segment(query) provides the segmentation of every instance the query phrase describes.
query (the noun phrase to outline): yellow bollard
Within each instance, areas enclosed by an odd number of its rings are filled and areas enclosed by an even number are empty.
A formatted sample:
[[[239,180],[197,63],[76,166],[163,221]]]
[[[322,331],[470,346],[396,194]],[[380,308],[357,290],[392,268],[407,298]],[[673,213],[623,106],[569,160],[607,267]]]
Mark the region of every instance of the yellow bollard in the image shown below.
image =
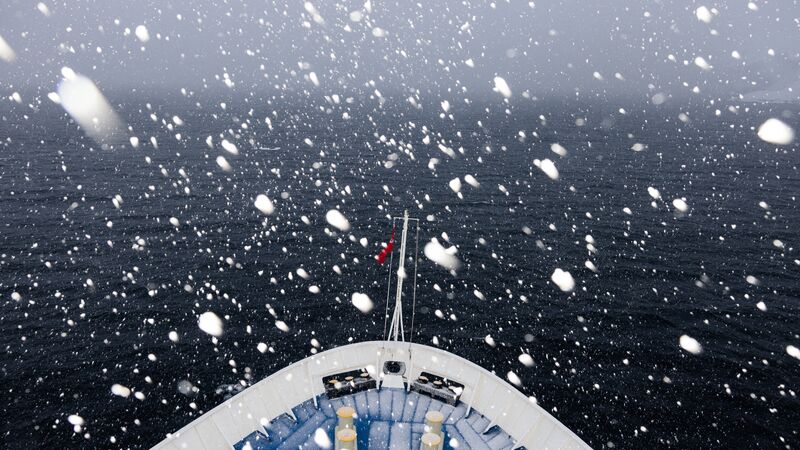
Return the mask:
[[[422,435],[421,442],[421,450],[438,450],[442,442],[442,438],[438,435],[433,433],[426,433]]]
[[[343,428],[336,432],[336,450],[356,450],[356,430],[349,428]]]
[[[354,429],[353,419],[355,412],[354,408],[347,406],[341,406],[337,411],[338,422],[337,427],[337,431],[340,429],[347,428]]]
[[[336,450],[354,450],[357,448],[356,437],[357,436],[354,425],[354,419],[355,409],[349,406],[342,406],[336,410],[338,421],[335,431],[336,444],[335,447]]]
[[[442,423],[444,418],[443,414],[439,411],[428,411],[425,416],[425,433],[432,433],[442,437]]]
[[[357,450],[356,433],[354,429],[350,428],[343,428],[336,432],[336,450]]]

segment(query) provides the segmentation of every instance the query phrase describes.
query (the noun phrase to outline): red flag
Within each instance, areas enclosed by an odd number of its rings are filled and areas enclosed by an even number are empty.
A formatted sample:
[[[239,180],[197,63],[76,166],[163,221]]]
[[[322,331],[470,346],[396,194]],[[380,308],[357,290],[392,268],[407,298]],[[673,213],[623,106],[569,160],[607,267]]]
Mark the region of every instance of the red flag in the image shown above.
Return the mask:
[[[394,244],[394,240],[395,230],[393,226],[390,239],[387,245],[376,257],[377,262],[382,265],[385,261],[388,255],[392,252]]]

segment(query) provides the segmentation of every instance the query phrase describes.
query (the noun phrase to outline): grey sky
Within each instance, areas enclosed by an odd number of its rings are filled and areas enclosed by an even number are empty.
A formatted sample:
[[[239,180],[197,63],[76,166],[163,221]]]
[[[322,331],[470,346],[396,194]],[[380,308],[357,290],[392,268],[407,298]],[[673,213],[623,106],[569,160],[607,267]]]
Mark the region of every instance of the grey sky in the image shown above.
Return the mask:
[[[226,90],[225,73],[233,81],[233,89],[243,96],[250,92],[306,89],[327,94],[375,88],[388,95],[413,90],[442,92],[467,90],[466,96],[491,95],[492,77],[502,75],[517,95],[528,89],[532,95],[562,94],[595,94],[649,96],[661,91],[673,96],[690,95],[696,85],[703,95],[729,96],[761,90],[780,90],[792,85],[800,87],[800,6],[797,0],[767,0],[715,2],[615,0],[536,1],[534,6],[526,1],[373,1],[371,14],[361,2],[312,1],[324,22],[318,23],[302,1],[210,0],[157,1],[153,0],[45,0],[51,15],[41,13],[35,1],[7,0],[0,10],[0,33],[18,55],[15,63],[0,62],[4,91],[35,88],[47,93],[55,88],[62,66],[68,66],[96,81],[104,90],[149,89]],[[713,12],[710,24],[697,19],[694,12],[702,4]],[[147,43],[139,42],[133,30],[145,24],[151,37]],[[704,71],[693,62],[700,55],[712,68]],[[349,17],[352,11],[361,11],[364,17],[356,23]],[[307,79],[311,71],[317,75],[319,87]],[[464,62],[473,59],[474,69]],[[740,60],[730,56],[737,50]]]

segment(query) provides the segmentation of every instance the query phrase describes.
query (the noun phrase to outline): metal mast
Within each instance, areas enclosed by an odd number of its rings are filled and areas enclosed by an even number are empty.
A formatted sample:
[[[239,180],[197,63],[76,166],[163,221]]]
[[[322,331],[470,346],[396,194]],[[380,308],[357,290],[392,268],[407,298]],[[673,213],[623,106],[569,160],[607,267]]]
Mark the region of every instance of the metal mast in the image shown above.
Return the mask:
[[[407,209],[403,217],[403,225],[401,241],[401,246],[399,256],[399,263],[397,273],[396,301],[389,332],[389,340],[398,341],[398,336],[401,341],[405,342],[402,313],[402,291],[404,279],[406,278],[405,265],[405,260],[406,244],[409,218]]]

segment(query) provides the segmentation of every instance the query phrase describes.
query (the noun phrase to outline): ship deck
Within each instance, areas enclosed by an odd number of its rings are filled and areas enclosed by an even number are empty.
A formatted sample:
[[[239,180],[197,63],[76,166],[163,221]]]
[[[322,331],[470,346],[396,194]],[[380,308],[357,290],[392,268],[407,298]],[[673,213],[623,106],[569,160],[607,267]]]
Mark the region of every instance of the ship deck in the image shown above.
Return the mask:
[[[315,441],[315,435],[320,428],[332,443],[336,422],[336,410],[342,406],[352,406],[356,411],[356,425],[359,449],[419,449],[424,426],[424,413],[434,410],[442,412],[444,416],[443,429],[445,433],[444,449],[511,449],[515,447],[512,437],[495,425],[484,433],[491,421],[473,409],[468,415],[468,407],[461,402],[455,407],[425,395],[394,388],[384,388],[365,391],[328,400],[324,394],[317,397],[317,407],[311,399],[291,409],[297,421],[286,413],[272,420],[267,426],[255,431],[234,445],[235,450],[313,449],[332,448],[324,446],[325,440]]]
[[[491,372],[456,355],[437,348],[404,342],[368,341],[337,347],[300,360],[263,379],[199,417],[155,446],[155,450],[303,449],[324,447],[328,440],[332,441],[338,407],[348,405],[355,409],[359,449],[418,448],[425,412],[437,409],[444,414],[445,448],[470,449],[499,449],[588,450],[589,446],[532,400]],[[330,382],[347,378],[356,374],[351,384],[340,384],[341,388]],[[401,387],[412,384],[410,393]]]

